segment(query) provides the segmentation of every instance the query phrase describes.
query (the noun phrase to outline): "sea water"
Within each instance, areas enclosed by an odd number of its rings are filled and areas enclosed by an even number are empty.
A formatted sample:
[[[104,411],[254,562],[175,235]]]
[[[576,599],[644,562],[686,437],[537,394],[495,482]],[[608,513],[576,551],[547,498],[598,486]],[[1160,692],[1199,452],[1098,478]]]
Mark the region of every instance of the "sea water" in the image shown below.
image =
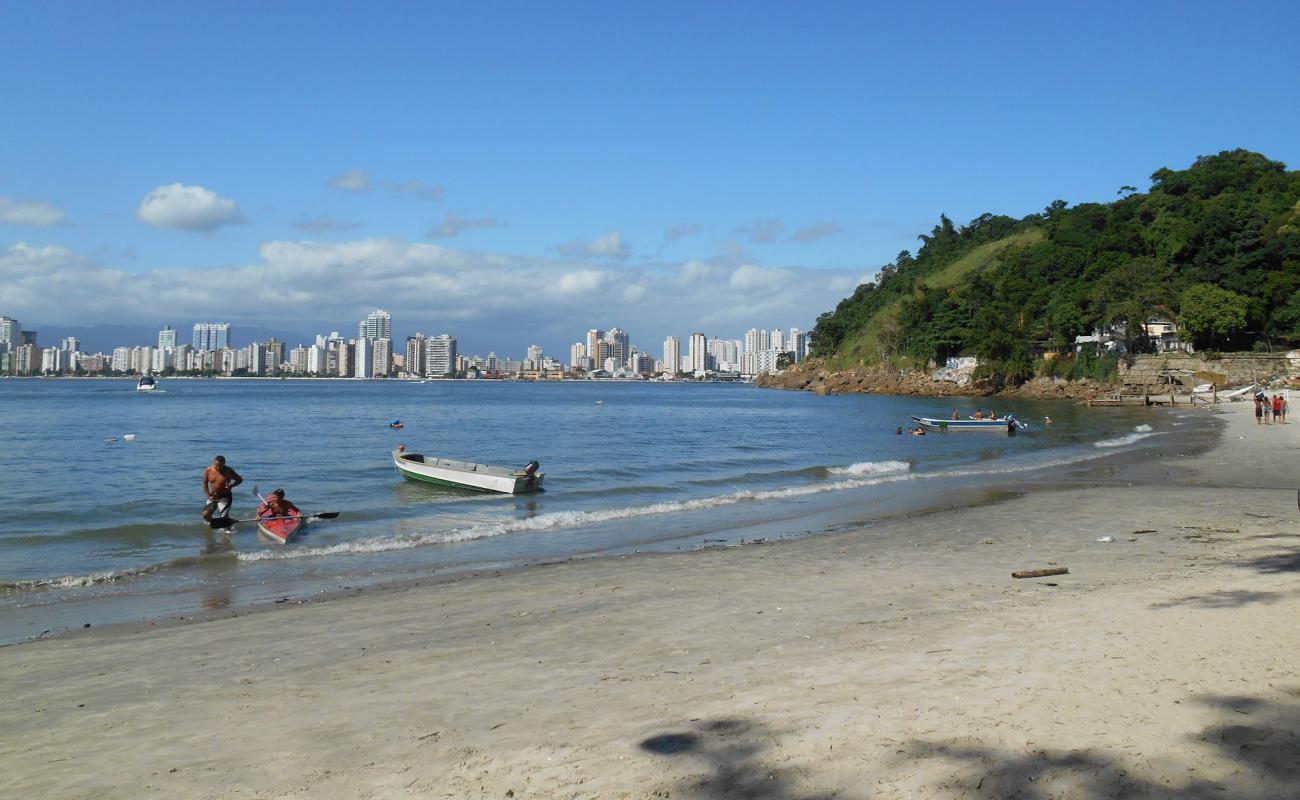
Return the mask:
[[[827,396],[709,383],[275,380],[162,380],[154,393],[136,392],[134,381],[84,379],[0,379],[0,643],[89,622],[115,622],[310,596],[379,582],[648,550],[683,550],[807,534],[965,500],[981,487],[1018,485],[1052,470],[1159,443],[1177,419],[1142,409],[1087,409],[1072,404],[1016,402],[999,399]],[[236,491],[234,517],[250,516],[258,502],[252,491],[280,488],[306,513],[338,511],[338,519],[315,522],[286,546],[264,543],[253,524],[238,525],[228,536],[201,523],[203,469],[220,453],[245,481]],[[399,444],[414,452],[520,468],[535,458],[546,475],[544,493],[515,496],[477,493],[406,481],[396,471],[390,454]],[[1020,435],[972,432],[907,436],[910,415],[970,415],[977,409],[1013,412],[1031,427]]]

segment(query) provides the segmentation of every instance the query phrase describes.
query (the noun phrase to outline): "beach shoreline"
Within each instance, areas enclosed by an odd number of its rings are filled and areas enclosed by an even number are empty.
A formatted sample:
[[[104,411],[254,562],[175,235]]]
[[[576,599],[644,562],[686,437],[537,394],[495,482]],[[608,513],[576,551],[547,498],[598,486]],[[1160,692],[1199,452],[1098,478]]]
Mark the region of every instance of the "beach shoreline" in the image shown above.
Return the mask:
[[[1030,796],[1096,796],[1121,787],[1138,796],[1180,796],[1213,788],[1244,797],[1276,797],[1299,777],[1287,737],[1296,734],[1300,686],[1287,665],[1300,603],[1291,587],[1300,540],[1292,531],[1294,488],[1281,486],[1295,427],[1255,428],[1248,404],[1222,406],[1217,444],[1084,465],[1048,489],[977,506],[774,543],[618,558],[574,559],[504,573],[394,585],[259,614],[245,609],[205,622],[135,623],[0,649],[0,683],[12,711],[0,785],[16,797],[137,797],[153,790],[180,797],[254,796],[677,797],[1005,797],[1032,785]],[[1067,575],[1018,582],[1010,571],[1067,566]],[[906,536],[909,547],[879,548],[880,536]]]

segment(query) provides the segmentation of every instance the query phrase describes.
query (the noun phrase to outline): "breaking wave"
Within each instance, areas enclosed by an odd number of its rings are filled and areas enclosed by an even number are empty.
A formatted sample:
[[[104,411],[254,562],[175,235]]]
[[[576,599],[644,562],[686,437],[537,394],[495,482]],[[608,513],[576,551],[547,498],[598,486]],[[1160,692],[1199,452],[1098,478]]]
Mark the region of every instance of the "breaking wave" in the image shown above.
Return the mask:
[[[1144,439],[1161,434],[1158,432],[1154,432],[1151,426],[1147,424],[1141,424],[1134,427],[1134,432],[1126,435],[1109,439],[1105,439],[1094,443],[1094,447],[1105,448],[1118,447],[1133,444]]]

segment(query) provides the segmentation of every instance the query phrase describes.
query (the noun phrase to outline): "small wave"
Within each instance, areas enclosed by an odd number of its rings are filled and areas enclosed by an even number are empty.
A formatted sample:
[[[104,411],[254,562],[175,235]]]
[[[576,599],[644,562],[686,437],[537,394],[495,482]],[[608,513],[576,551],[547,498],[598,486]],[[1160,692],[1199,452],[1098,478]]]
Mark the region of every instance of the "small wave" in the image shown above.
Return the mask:
[[[1135,426],[1134,430],[1138,432],[1150,432],[1154,429],[1150,425],[1146,424],[1142,424]]]
[[[910,466],[907,462],[897,461],[882,461],[878,462],[861,462],[843,467],[833,467],[828,469],[828,473],[834,475],[842,475],[857,476],[905,471],[909,470]]]
[[[544,514],[527,519],[483,524],[447,531],[391,537],[376,537],[318,547],[308,547],[286,550],[243,552],[238,554],[239,560],[245,561],[326,556],[330,555],[375,553],[412,548],[430,544],[444,544],[516,533],[571,528],[623,519],[717,508],[745,502],[790,498],[868,486],[911,478],[906,462],[874,462],[878,464],[893,464],[888,474],[878,467],[873,478],[855,478],[781,489],[747,490],[706,498],[656,503],[643,506],[592,511],[572,511]]]
[[[1118,447],[1135,443],[1142,440],[1153,436],[1160,435],[1159,433],[1151,432],[1148,426],[1138,426],[1141,427],[1148,427],[1147,431],[1134,433],[1110,439],[1103,440],[1093,443],[1095,447],[1104,448]]]
[[[183,557],[168,561],[115,571],[107,571],[87,574],[11,581],[0,581],[0,590],[68,589],[94,586],[147,575],[171,568],[190,566],[201,563],[232,559],[235,555],[234,551]]]

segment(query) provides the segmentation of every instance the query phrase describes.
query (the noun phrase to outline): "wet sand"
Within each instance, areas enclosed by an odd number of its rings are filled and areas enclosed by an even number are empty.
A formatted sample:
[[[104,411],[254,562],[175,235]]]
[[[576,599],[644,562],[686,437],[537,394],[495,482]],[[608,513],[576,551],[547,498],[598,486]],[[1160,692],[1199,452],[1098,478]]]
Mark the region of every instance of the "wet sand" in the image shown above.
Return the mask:
[[[1300,537],[1292,468],[1300,426],[1256,427],[1249,403],[1216,410],[1227,423],[1220,443],[1207,453],[1102,469],[1004,502],[769,545],[559,564],[449,583],[391,589],[192,625],[135,625],[0,649],[0,795],[49,798],[238,797],[914,798],[919,797],[1294,797],[1300,782],[1300,682],[1293,656],[1300,639]],[[1060,565],[1070,574],[1031,580],[1011,579],[1011,571]]]

